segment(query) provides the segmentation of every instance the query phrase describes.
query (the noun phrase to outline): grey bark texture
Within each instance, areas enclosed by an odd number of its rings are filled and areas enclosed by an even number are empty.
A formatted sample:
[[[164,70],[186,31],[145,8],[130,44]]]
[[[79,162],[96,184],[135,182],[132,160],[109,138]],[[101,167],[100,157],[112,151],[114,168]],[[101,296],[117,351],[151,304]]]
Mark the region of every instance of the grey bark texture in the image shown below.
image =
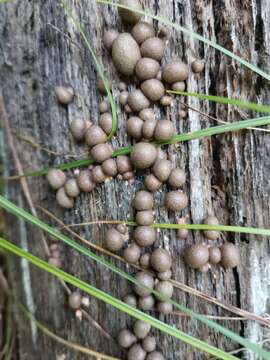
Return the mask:
[[[96,73],[93,60],[73,25],[66,17],[57,0],[35,1],[20,0],[0,5],[0,82],[12,128],[16,132],[29,137],[48,149],[64,154],[58,157],[52,156],[18,140],[16,144],[25,171],[70,161],[69,153],[80,155],[84,150],[74,143],[69,132],[69,125],[72,119],[79,117],[97,122],[100,97],[96,88]],[[269,135],[265,132],[248,130],[179,144],[165,150],[174,163],[186,169],[188,180],[185,190],[189,196],[189,207],[182,213],[195,223],[201,222],[208,214],[216,214],[221,223],[270,228],[269,183],[270,153]],[[164,16],[213,40],[270,73],[270,4],[268,0],[178,0],[148,0],[142,2],[149,11]],[[190,233],[187,241],[176,240],[175,231],[160,231],[158,245],[168,247],[174,255],[173,278],[220,300],[260,315],[270,312],[270,271],[269,262],[270,246],[269,239],[256,236],[223,233],[222,237],[240,246],[241,263],[234,271],[215,268],[204,275],[189,269],[183,263],[182,254],[186,246],[203,240],[201,233]],[[14,257],[12,261],[11,281],[14,293],[35,315],[42,322],[60,336],[105,353],[124,358],[124,354],[114,342],[106,339],[86,320],[78,321],[67,305],[66,293],[55,278]],[[187,90],[269,103],[270,89],[262,79],[215,50],[179,32],[171,31],[164,61],[176,54],[190,63],[192,54],[206,60],[204,76],[189,75]],[[133,186],[116,179],[99,187],[91,195],[83,194],[77,199],[74,210],[62,211],[57,207],[54,194],[43,177],[32,178],[28,180],[34,202],[50,210],[66,223],[76,223],[89,220],[102,219],[124,220],[132,217],[131,202],[136,191],[142,188],[143,174],[139,173]],[[91,43],[102,60],[113,85],[117,84],[118,78],[109,55],[102,46],[103,30],[109,27],[123,28],[115,8],[99,6],[93,1],[75,1],[70,2],[76,11]],[[131,284],[60,243],[64,269],[93,285],[119,298],[131,290]],[[18,340],[20,359],[55,359],[58,354],[66,354],[66,360],[87,358],[50,340],[18,315]],[[228,352],[239,347],[210,329],[186,317],[160,316],[160,318],[193,336],[198,337]],[[124,314],[91,297],[88,313],[115,338],[121,328],[132,324],[133,320]],[[13,217],[9,221],[10,240],[45,260],[45,254],[38,230]],[[186,120],[180,120],[178,114],[181,105],[176,101],[174,107],[162,112],[156,107],[157,116],[173,120],[179,133],[192,131],[218,124],[190,109]],[[172,338],[156,332],[159,347],[167,359],[207,359],[207,356]],[[189,97],[189,105],[225,121],[240,120],[252,115],[236,108],[210,104]],[[174,299],[200,313],[223,316],[232,316],[230,312],[176,289]],[[267,329],[250,321],[223,321],[223,325],[255,342],[263,341],[267,336]],[[67,107],[58,106],[55,98],[54,87],[62,84],[73,85],[76,95],[75,100]],[[156,221],[173,223],[177,219],[165,210],[163,203],[166,186],[163,191],[155,196]],[[95,243],[101,245],[106,226],[91,226],[77,230],[80,234]],[[115,148],[131,143],[125,133],[125,117],[119,110],[119,128],[113,144]],[[20,206],[27,208],[19,183],[10,183],[7,190],[8,196]],[[3,152],[9,175],[15,173],[7,144]],[[71,38],[79,47],[55,30],[51,25],[56,27]],[[246,352],[238,354],[247,359],[256,359],[252,354]],[[40,213],[40,217],[49,223],[49,219]],[[117,263],[123,270],[133,271]],[[119,94],[114,86],[114,97]],[[54,240],[47,237],[49,244]]]

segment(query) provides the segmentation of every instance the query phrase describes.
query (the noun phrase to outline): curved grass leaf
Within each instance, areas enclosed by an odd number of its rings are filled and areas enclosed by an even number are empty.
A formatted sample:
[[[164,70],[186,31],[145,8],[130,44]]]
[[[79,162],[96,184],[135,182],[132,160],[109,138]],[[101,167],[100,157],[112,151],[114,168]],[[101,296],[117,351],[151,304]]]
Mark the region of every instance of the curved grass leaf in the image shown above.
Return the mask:
[[[109,135],[108,136],[108,140],[112,138],[116,131],[118,122],[117,117],[116,105],[111,92],[110,87],[109,81],[105,75],[102,64],[101,63],[97,57],[94,50],[91,45],[87,38],[87,37],[77,17],[78,16],[75,16],[65,0],[59,0],[62,5],[65,12],[69,19],[70,18],[73,22],[75,27],[80,34],[84,41],[94,60],[98,73],[104,84],[108,97],[111,108],[112,114],[112,129]]]
[[[51,265],[30,253],[23,250],[4,239],[0,237],[0,247],[20,257],[25,259],[39,268],[76,287],[90,295],[134,317],[139,320],[146,322],[157,329],[182,341],[200,350],[216,356],[218,358],[226,360],[234,360],[238,358],[226,353],[221,350],[193,337],[188,335],[181,331],[137,309],[130,306],[118,299],[90,285],[68,273],[65,272]]]
[[[176,91],[170,90],[165,91],[171,94],[195,97],[201,100],[207,100],[223,104],[231,105],[259,112],[270,113],[270,106],[268,105],[263,105],[251,102],[243,101],[237,99],[233,99],[225,97],[209,95],[199,93],[187,92]]]
[[[266,236],[270,236],[270,229],[250,227],[245,227],[226,225],[218,225],[196,224],[178,224],[158,223],[154,223],[151,227],[159,229],[186,229],[195,231],[200,230],[204,231],[208,230],[219,231],[229,232],[242,233],[257,235]],[[117,224],[124,224],[128,226],[138,226],[136,222],[132,221],[116,221]],[[67,225],[68,227],[85,226],[94,224],[94,222],[73,224],[71,225]],[[104,220],[104,224],[106,224],[106,220]],[[101,222],[96,222],[99,223]]]
[[[151,14],[151,13],[141,10],[135,9],[131,7],[120,4],[116,2],[104,0],[96,0],[97,3],[115,6],[129,10],[131,10],[135,12],[154,19],[188,35],[210,46],[223,53],[229,57],[245,66],[254,72],[258,74],[270,82],[270,75],[265,72],[254,65],[243,59],[215,42],[204,37],[196,33],[190,29],[184,27],[171,21],[170,20],[160,16]]]
[[[81,253],[126,279],[135,284],[148,289],[153,294],[158,297],[163,301],[169,302],[181,311],[188,315],[212,328],[256,353],[266,359],[270,354],[253,343],[243,338],[235,333],[216,323],[208,319],[204,316],[196,313],[182,305],[181,305],[158,292],[152,289],[146,287],[140,283],[133,277],[111,263],[82,246],[61,233],[60,231],[56,230],[32,215],[1,196],[0,197],[0,207],[17,216],[38,227],[57,239],[60,240]]]
[[[266,125],[270,124],[270,116],[263,117],[245,120],[234,122],[229,124],[216,126],[205,129],[192,132],[184,134],[176,135],[169,141],[165,142],[152,142],[158,146],[168,145],[191,140],[197,139],[229,132],[239,131],[251,127],[257,127],[262,125]],[[83,166],[87,166],[94,163],[93,159],[89,158],[77,160],[56,166],[56,168],[63,170],[71,169]],[[15,175],[8,178],[10,180],[14,180],[18,179],[22,177],[34,177],[46,175],[48,172],[48,167],[39,170],[28,172],[20,176]],[[128,147],[124,147],[120,148],[113,152],[113,157],[116,157],[120,155],[126,155],[130,153],[132,149],[132,146]]]

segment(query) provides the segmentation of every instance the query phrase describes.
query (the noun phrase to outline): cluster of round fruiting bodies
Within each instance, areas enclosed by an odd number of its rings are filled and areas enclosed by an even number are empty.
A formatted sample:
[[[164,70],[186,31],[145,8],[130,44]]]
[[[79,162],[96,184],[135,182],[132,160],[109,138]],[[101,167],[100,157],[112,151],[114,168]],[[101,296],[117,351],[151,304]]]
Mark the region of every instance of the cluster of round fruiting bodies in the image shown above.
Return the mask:
[[[159,297],[155,298],[152,294],[152,290],[156,291],[167,298],[171,298],[173,294],[173,287],[169,280],[172,274],[171,270],[172,262],[171,254],[167,250],[159,248],[155,249],[152,253],[144,251],[146,247],[154,245],[156,241],[156,230],[152,227],[154,220],[154,212],[153,214],[154,201],[152,193],[144,190],[137,192],[133,201],[133,206],[136,212],[135,218],[138,225],[133,232],[133,241],[123,251],[123,257],[128,263],[135,264],[141,264],[139,265],[147,271],[139,271],[135,277],[138,283],[142,285],[135,285],[134,288],[135,295],[130,294],[125,297],[124,301],[133,306],[141,308],[143,310],[149,310],[154,309],[156,305],[158,311],[165,314],[171,312],[172,308],[171,303],[162,301]],[[125,241],[128,237],[124,238],[125,233],[121,229],[119,225],[116,229],[112,228],[107,231],[105,235],[105,247],[111,251],[119,251],[124,247]],[[157,305],[155,300],[158,300]]]
[[[140,320],[135,322],[133,328],[133,332],[128,329],[123,329],[119,332],[118,337],[118,343],[122,348],[127,350],[127,359],[130,360],[165,360],[165,359],[161,352],[156,350],[157,344],[155,337],[150,335],[151,327],[150,325]]]
[[[186,264],[192,268],[197,269],[203,272],[207,272],[209,268],[213,265],[221,264],[224,268],[232,268],[236,267],[239,263],[240,259],[239,250],[233,243],[226,242],[221,245],[201,244],[195,244],[188,248],[185,252],[184,257]],[[211,230],[205,230],[204,235],[208,242],[217,241],[219,237],[219,231]],[[215,226],[219,225],[218,219],[214,216],[209,216],[203,222],[208,225]]]

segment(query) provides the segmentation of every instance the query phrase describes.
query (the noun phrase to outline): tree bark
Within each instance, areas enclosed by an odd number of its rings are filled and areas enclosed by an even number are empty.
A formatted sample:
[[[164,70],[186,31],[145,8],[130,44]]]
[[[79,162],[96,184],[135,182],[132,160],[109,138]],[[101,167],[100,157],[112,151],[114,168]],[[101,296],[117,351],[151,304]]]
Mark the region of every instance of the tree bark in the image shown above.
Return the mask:
[[[100,97],[96,88],[96,70],[92,59],[74,26],[66,17],[58,1],[32,1],[22,0],[0,5],[0,82],[12,128],[17,133],[30,137],[43,146],[64,155],[52,156],[21,141],[17,141],[16,145],[25,171],[54,165],[70,161],[69,153],[80,155],[84,150],[74,143],[70,135],[69,124],[76,116],[97,122]],[[209,214],[216,214],[221,223],[243,226],[270,227],[269,187],[270,149],[269,135],[265,132],[248,130],[179,144],[168,148],[167,153],[174,163],[186,169],[188,180],[185,190],[189,197],[189,205],[182,215],[190,215],[190,222],[199,223]],[[270,4],[268,0],[237,1],[183,0],[148,0],[143,3],[149,11],[170,19],[216,41],[223,46],[270,73]],[[169,248],[174,255],[173,275],[175,279],[222,301],[242,308],[259,315],[269,313],[270,296],[269,291],[270,273],[269,260],[270,246],[269,239],[257,236],[224,233],[222,237],[238,245],[241,253],[241,263],[235,270],[226,271],[218,267],[204,274],[190,270],[183,263],[182,254],[186,246],[203,240],[201,233],[190,233],[187,241],[177,241],[175,231],[160,231],[158,244]],[[86,320],[79,322],[68,308],[66,293],[56,279],[16,258],[12,258],[10,274],[14,293],[42,323],[47,324],[55,333],[101,352],[124,358],[124,354],[114,342],[106,339]],[[176,54],[190,63],[192,54],[205,59],[205,71],[203,76],[190,75],[187,86],[188,91],[199,92],[269,103],[269,88],[262,79],[217,51],[179,32],[171,31],[165,58],[169,59]],[[133,186],[116,179],[102,185],[89,195],[83,194],[76,201],[75,210],[63,211],[57,207],[54,194],[50,189],[44,177],[30,178],[28,182],[34,202],[50,210],[68,224],[98,219],[126,220],[131,212],[131,202],[136,191],[142,188],[142,177],[139,173]],[[118,76],[107,53],[102,45],[103,30],[109,27],[123,29],[115,8],[99,6],[93,1],[72,1],[72,6],[76,11],[91,43],[102,60],[108,75],[115,86],[118,81]],[[60,243],[64,269],[93,285],[119,298],[131,290],[131,284]],[[58,354],[66,353],[66,360],[87,358],[50,340],[18,315],[18,339],[20,359],[55,359]],[[236,349],[239,345],[186,317],[160,316],[160,318],[193,336],[197,337],[227,351]],[[13,216],[9,221],[10,240],[41,258],[46,258],[39,231]],[[121,328],[134,322],[128,316],[90,297],[89,313],[114,338]],[[180,106],[177,100],[174,106],[164,111],[156,107],[157,116],[172,119],[179,133],[192,131],[216,125],[216,122],[190,109],[186,120],[180,120],[178,114]],[[158,338],[158,345],[167,359],[206,359],[206,355],[170,337],[154,331]],[[238,108],[210,104],[189,97],[188,105],[225,121],[239,120],[252,115]],[[187,293],[176,290],[174,299],[200,313],[223,316],[232,316],[228,312]],[[223,321],[223,325],[255,342],[261,341],[268,335],[265,328],[250,321]],[[53,87],[62,84],[72,85],[75,90],[75,100],[67,108],[57,105]],[[173,223],[177,220],[163,206],[164,192],[155,195],[156,221]],[[96,244],[101,245],[106,226],[90,226],[77,230],[80,234]],[[113,141],[114,149],[130,143],[125,133],[125,116],[119,110],[119,129]],[[11,182],[7,188],[7,195],[20,206],[28,208],[19,183]],[[5,145],[2,151],[8,175],[14,173],[13,162],[4,136]],[[243,358],[255,359],[254,355],[245,352]],[[70,37],[72,41],[54,29],[52,25]],[[40,213],[41,219],[54,225],[50,220]],[[114,86],[114,97],[119,94]],[[121,263],[116,264],[129,272]],[[49,244],[54,240],[47,237]]]

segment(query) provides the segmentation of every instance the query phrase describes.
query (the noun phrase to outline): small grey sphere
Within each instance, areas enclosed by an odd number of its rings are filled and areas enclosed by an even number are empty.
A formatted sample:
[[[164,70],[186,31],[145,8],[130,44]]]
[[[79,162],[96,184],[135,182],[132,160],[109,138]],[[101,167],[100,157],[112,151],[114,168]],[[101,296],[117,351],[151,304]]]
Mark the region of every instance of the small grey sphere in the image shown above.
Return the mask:
[[[155,163],[152,170],[153,170],[154,175],[162,182],[163,182],[167,181],[172,171],[172,166],[173,168],[171,161],[164,159],[158,159]]]
[[[98,144],[105,143],[107,139],[107,135],[106,134],[100,126],[96,125],[93,125],[86,131],[85,136],[85,140],[88,146],[92,147]],[[103,114],[102,116],[104,116]]]
[[[159,281],[155,287],[155,290],[161,294],[162,295],[166,297],[171,298],[173,294],[173,285],[168,281]],[[156,297],[162,301],[164,299]]]
[[[149,192],[144,190],[141,190],[137,192],[133,201],[133,205],[135,209],[140,211],[145,210],[150,210],[152,209],[154,205],[154,201],[152,193]]]
[[[116,229],[112,228],[108,230],[105,235],[105,244],[106,248],[113,252],[118,251],[122,248],[124,243],[124,239],[122,235]]]
[[[225,268],[233,268],[239,265],[240,261],[240,254],[238,249],[234,244],[227,242],[223,244],[220,249],[221,253],[221,265]]]
[[[147,352],[153,352],[156,348],[156,341],[155,337],[151,336],[147,336],[144,340],[143,338],[142,345],[143,349]]]
[[[155,78],[160,68],[160,67],[159,63],[155,60],[150,58],[144,58],[146,57],[142,58],[137,62],[135,70],[136,74],[136,76],[141,80],[146,80]]]
[[[134,116],[128,119],[126,127],[127,134],[131,137],[138,140],[142,138],[142,128],[144,123],[143,120],[138,117]]]
[[[113,50],[112,49],[113,43],[119,35],[119,32],[115,29],[109,29],[105,31],[103,37],[103,41],[105,48],[109,51]]]
[[[142,120],[146,121],[149,120],[155,120],[155,115],[154,110],[150,108],[146,108],[146,109],[141,110],[139,114],[139,116]]]
[[[134,239],[139,246],[143,247],[150,246],[154,244],[156,240],[156,230],[153,228],[149,226],[138,226],[134,231],[133,235]]]
[[[151,257],[150,253],[146,253],[141,256],[139,261],[141,266],[145,268],[149,268],[150,264],[150,255]]]
[[[174,128],[174,124],[169,120],[162,120],[157,122],[157,126],[156,126],[154,134],[155,139],[159,141],[166,141],[170,140],[173,136],[175,131]]]
[[[176,188],[176,189],[181,187],[185,184],[186,180],[186,176],[185,171],[179,168],[176,168],[172,170],[168,179],[168,182],[171,187]]]
[[[59,103],[64,104],[62,105],[67,105],[72,102],[73,99],[75,94],[73,88],[70,86],[57,86],[56,88],[55,86],[55,91],[56,97]]]
[[[134,38],[139,45],[140,45],[147,39],[155,36],[155,31],[152,25],[146,22],[142,21],[140,21],[134,26],[131,33]]]
[[[146,57],[151,58],[157,60],[155,61],[160,61],[162,58],[164,54],[165,46],[165,42],[159,38],[157,37],[151,37],[146,40],[141,44],[141,48],[140,48],[142,57]]]
[[[139,308],[145,311],[148,311],[153,309],[155,304],[155,300],[153,296],[151,295],[143,297],[141,297],[139,298],[138,305]]]
[[[165,93],[165,89],[163,83],[160,81],[154,78],[150,78],[149,80],[144,81],[141,85],[141,89],[144,94],[149,100],[154,102],[159,100],[163,97]]]
[[[219,235],[220,235],[219,231],[213,230],[206,230],[205,229],[204,234],[207,239],[214,240],[218,239]],[[208,216],[204,221],[205,224],[213,226],[218,225],[219,225],[219,223],[218,219],[214,216]]]
[[[166,270],[168,271],[161,272],[160,271],[157,275],[159,279],[163,281],[167,281],[167,280],[171,279],[172,275],[172,271],[170,270]]]
[[[149,140],[153,138],[154,136],[155,130],[157,123],[158,122],[154,119],[150,119],[145,121],[142,128],[142,132],[143,138]]]
[[[173,305],[171,303],[167,302],[159,302],[157,305],[157,311],[161,313],[162,314],[166,315],[171,313],[173,309]]]
[[[144,210],[142,211],[138,211],[136,214],[136,221],[137,225],[144,226],[149,226],[153,224],[154,220],[154,215],[152,210]]]
[[[135,308],[137,307],[137,297],[135,295],[131,294],[127,294],[123,299],[124,302],[131,306]]]
[[[143,339],[147,336],[151,329],[151,325],[147,323],[140,320],[137,320],[134,325],[133,329],[135,336],[139,339]]]
[[[78,179],[77,177],[77,182],[80,189],[85,192],[90,192],[94,189],[96,185],[94,181],[92,179],[92,175],[90,171],[88,170],[82,170],[79,174]]]
[[[145,351],[140,344],[137,343],[133,345],[132,346],[129,350],[127,355],[127,359],[130,360],[144,360],[146,357],[146,353]]]
[[[163,74],[163,80],[168,83],[171,84],[178,82],[182,82],[188,78],[189,71],[188,70],[188,66],[179,59],[174,59],[169,63],[164,66],[162,76]]]
[[[118,12],[123,22],[130,24],[135,24],[141,20],[142,14],[124,8],[118,7]],[[130,7],[141,11],[143,10],[141,4],[139,0],[119,0],[119,4],[122,5]]]
[[[78,141],[79,141],[83,140],[85,135],[86,129],[86,124],[85,120],[77,118],[77,119],[72,120],[71,124],[70,125],[70,130],[73,137]]]
[[[92,181],[96,183],[96,184],[100,184],[104,182],[106,180],[106,176],[104,172],[103,171],[101,166],[95,166],[92,171],[91,177]]]
[[[164,249],[159,248],[154,250],[151,256],[151,259],[150,259],[153,269],[160,273],[160,272],[164,272],[171,269],[172,264],[172,260],[171,255],[168,251]]]
[[[177,191],[171,191],[166,194],[165,200],[165,204],[168,210],[175,211],[179,211],[184,209],[188,204],[188,200],[187,196],[183,192]]]
[[[146,360],[165,360],[165,359],[162,353],[158,351],[154,351],[149,354],[148,355]]]
[[[216,265],[217,264],[221,261],[221,252],[220,248],[216,246],[213,246],[209,248],[209,260],[210,264]]]
[[[58,169],[50,168],[47,175],[47,179],[50,185],[54,190],[58,190],[59,188],[63,187],[66,182],[66,176],[64,172],[62,170]]]
[[[136,112],[140,112],[140,111],[149,107],[150,103],[148,99],[141,90],[137,89],[129,93],[128,100],[128,104],[133,111]]]
[[[106,143],[104,144],[98,144],[93,147],[90,152],[90,154],[94,160],[98,163],[102,163],[106,160],[110,158],[111,158],[112,154],[113,154],[113,150],[110,144]]]
[[[69,295],[68,304],[69,302],[69,307],[74,310],[76,310],[80,308],[81,307],[82,297],[80,293],[78,292],[73,292]]]
[[[107,135],[109,135],[112,129],[112,117],[111,113],[107,112],[104,112],[99,118],[99,125],[105,133]],[[104,139],[104,135],[102,135],[102,139]],[[106,139],[102,142],[105,142],[107,138],[106,136]]]
[[[132,332],[126,329],[122,329],[119,333],[118,336],[117,341],[118,339],[118,343],[121,347],[126,349],[133,345],[136,341],[136,338]]]
[[[148,190],[152,192],[157,191],[162,185],[162,183],[152,174],[148,174],[145,179],[144,184],[147,189]]]
[[[138,262],[139,259],[141,254],[141,250],[139,246],[135,243],[134,243],[130,245],[124,250],[123,255],[124,259],[128,262],[133,264]]]
[[[207,246],[203,244],[197,244],[193,245],[185,250],[184,257],[186,264],[190,266],[191,268],[198,269],[205,265],[208,262],[209,258],[209,251]]]
[[[68,179],[64,186],[65,190],[67,196],[74,198],[72,197],[77,197],[80,193],[80,189],[78,185],[77,180],[74,178],[70,179]]]
[[[119,174],[124,174],[124,173],[132,171],[132,165],[129,157],[125,155],[121,155],[116,158],[117,167]]]
[[[56,197],[56,199],[59,205],[64,208],[69,209],[71,209],[74,205],[74,199],[68,196],[65,191],[64,187],[61,187],[61,188],[57,190]]]
[[[143,297],[148,296],[151,294],[151,291],[154,287],[154,280],[152,276],[145,272],[141,271],[136,274],[135,278],[138,283],[140,283],[140,285],[135,284],[134,286],[134,290],[136,294]]]
[[[101,166],[104,173],[109,176],[113,177],[117,175],[117,167],[116,160],[111,158],[104,161]]]

